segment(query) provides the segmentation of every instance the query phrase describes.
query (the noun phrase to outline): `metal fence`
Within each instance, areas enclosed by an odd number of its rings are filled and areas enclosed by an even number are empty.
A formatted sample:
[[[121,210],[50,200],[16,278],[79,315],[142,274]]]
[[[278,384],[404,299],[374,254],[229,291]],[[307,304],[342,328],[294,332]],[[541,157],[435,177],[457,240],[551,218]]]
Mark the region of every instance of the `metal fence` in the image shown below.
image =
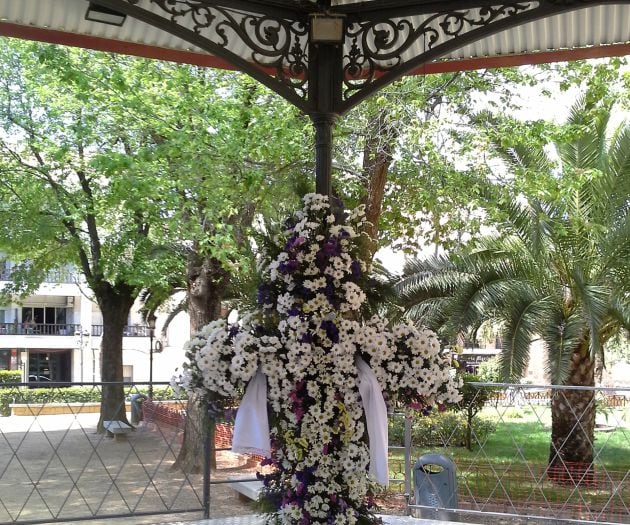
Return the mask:
[[[458,410],[407,418],[406,423],[411,436],[407,446],[407,456],[397,460],[404,465],[428,452],[436,452],[452,458],[456,465],[458,507],[444,510],[442,515],[433,508],[412,505],[410,511],[424,517],[447,516],[451,519],[480,523],[589,523],[630,523],[630,389],[470,383],[471,389]],[[565,459],[577,439],[586,453],[577,462]],[[559,418],[564,425],[564,433],[552,443],[552,418]],[[595,412],[594,430],[589,431],[589,415]],[[399,435],[404,423],[395,425]],[[407,491],[414,493],[408,483]]]
[[[200,516],[209,503],[204,501],[203,474],[189,474],[173,467],[181,446],[182,429],[168,420],[162,423],[157,416],[130,427],[115,423],[109,428],[115,432],[97,433],[103,383],[84,385],[55,385],[39,389],[30,389],[28,384],[0,384],[0,524],[29,524],[92,519],[195,512]],[[185,401],[176,399],[172,392],[165,392],[166,385],[154,383],[155,397],[164,397],[159,406],[180,414],[185,410]],[[132,419],[131,399],[148,391],[147,385],[123,384],[128,421]]]
[[[383,513],[413,515],[496,525],[530,523],[630,523],[630,389],[580,389],[589,401],[578,410],[572,403],[574,390],[561,387],[520,385],[493,385],[474,383],[465,403],[448,411],[425,414],[394,414],[390,419],[390,487],[377,497]],[[213,448],[208,425],[196,429],[203,443],[203,470],[193,475],[173,467],[180,451],[187,416],[184,401],[171,399],[154,383],[156,400],[143,402],[144,420],[124,435],[111,439],[96,432],[101,384],[89,385],[83,389],[55,387],[33,390],[23,385],[0,385],[0,468],[0,525],[196,512],[198,516],[216,518],[255,514],[254,499],[260,486],[255,474],[261,469],[258,458],[230,453],[232,429],[229,416],[213,422]],[[597,413],[592,445],[593,459],[587,464],[565,466],[573,475],[562,477],[550,467],[551,408],[554,401],[562,401],[563,408],[581,421],[585,412],[594,407]],[[413,471],[415,460],[430,452],[452,458],[456,464],[457,505],[451,508],[415,505]],[[128,419],[132,420],[131,396],[147,392],[146,385],[125,385]],[[579,433],[581,422],[572,430]]]
[[[151,329],[147,326],[143,325],[128,325],[123,328],[123,337],[149,337]],[[103,325],[91,325],[91,335],[95,337],[101,337],[103,334]]]

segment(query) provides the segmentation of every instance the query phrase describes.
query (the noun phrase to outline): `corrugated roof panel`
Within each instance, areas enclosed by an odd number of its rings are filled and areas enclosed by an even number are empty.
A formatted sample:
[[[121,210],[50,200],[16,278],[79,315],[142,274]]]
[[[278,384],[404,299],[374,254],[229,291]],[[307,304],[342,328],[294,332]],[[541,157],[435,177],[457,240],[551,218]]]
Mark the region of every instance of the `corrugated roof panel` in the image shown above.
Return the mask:
[[[630,7],[614,5],[593,7],[558,15],[510,29],[484,39],[453,52],[443,58],[459,59],[528,53],[558,49],[568,49],[574,47],[588,47],[596,45],[626,43],[630,42]]]
[[[606,5],[582,9],[534,22],[493,35],[454,51],[442,58],[443,60],[487,57],[608,44],[630,43],[630,5],[619,5]],[[9,22],[22,25],[54,29],[71,33],[94,36],[118,41],[138,43],[156,47],[176,50],[202,52],[199,48],[185,41],[132,18],[128,17],[123,26],[119,28],[85,20],[87,0],[0,0],[0,18]],[[233,53],[251,60],[251,51],[238,39],[230,38],[229,48]],[[405,55],[405,60],[423,51],[425,42],[420,39],[413,44]],[[140,0],[139,5],[163,16],[160,7],[147,0]],[[337,4],[355,4],[357,0],[338,0]],[[423,19],[417,17],[416,25]]]

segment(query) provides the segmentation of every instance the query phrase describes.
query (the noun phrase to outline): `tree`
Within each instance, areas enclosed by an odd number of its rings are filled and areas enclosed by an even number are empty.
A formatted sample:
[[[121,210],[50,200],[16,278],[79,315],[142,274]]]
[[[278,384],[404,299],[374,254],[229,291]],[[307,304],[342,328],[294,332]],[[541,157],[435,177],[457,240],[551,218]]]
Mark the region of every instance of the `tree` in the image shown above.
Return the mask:
[[[409,264],[397,288],[411,318],[419,317],[449,334],[474,331],[484,322],[489,321],[501,326],[503,345],[501,368],[504,379],[518,381],[523,373],[532,341],[540,337],[547,350],[547,370],[554,385],[594,387],[596,359],[604,359],[603,344],[622,329],[630,327],[630,210],[630,126],[624,123],[614,130],[610,125],[612,102],[589,91],[574,104],[566,126],[560,128],[552,149],[544,147],[544,141],[511,144],[499,143],[495,144],[515,180],[527,177],[540,180],[531,194],[513,195],[512,200],[503,206],[507,218],[497,229],[500,233],[479,238],[471,248],[447,256],[415,261]],[[595,411],[594,390],[558,389],[553,397],[549,474],[560,481],[592,476]]]
[[[496,389],[484,388],[478,388],[470,383],[483,381],[479,375],[464,373],[460,375],[463,383],[459,390],[462,397],[461,401],[453,407],[454,409],[464,413],[466,418],[466,431],[464,441],[464,446],[470,451],[472,451],[473,435],[473,420],[495,393]]]
[[[369,248],[372,255],[381,246],[388,246],[410,253],[428,242],[447,248],[468,234],[477,234],[484,218],[477,213],[486,194],[494,188],[489,184],[487,167],[476,154],[477,142],[471,130],[473,111],[477,100],[486,98],[490,92],[506,107],[512,107],[512,91],[530,79],[530,75],[516,69],[504,69],[407,77],[395,83],[354,109],[337,127],[334,166],[340,175],[335,179],[334,190],[350,205],[365,204],[367,217],[371,224],[369,234],[376,240]]]
[[[222,303],[227,299],[242,299],[246,292],[237,293],[236,285],[244,285],[255,264],[251,241],[252,224],[255,218],[282,215],[285,208],[296,202],[294,186],[307,177],[310,140],[308,122],[293,108],[248,77],[236,73],[184,68],[177,71],[178,92],[172,90],[170,103],[182,109],[167,116],[182,138],[162,145],[170,167],[170,193],[175,201],[160,237],[161,249],[157,253],[174,261],[168,280],[152,283],[145,297],[148,310],[155,309],[177,291],[186,291],[183,309],[189,314],[191,334],[196,334],[208,323],[221,317]],[[206,429],[213,431],[206,418],[206,406],[192,394],[188,401],[184,439],[175,466],[189,472],[199,472],[203,467],[203,448]],[[198,148],[180,147],[180,143],[206,143]]]
[[[174,275],[185,276],[177,282],[188,289],[193,332],[218,315],[223,292],[232,272],[245,271],[249,258],[243,255],[248,226],[271,190],[279,201],[292,192],[286,182],[289,174],[300,173],[304,156],[306,119],[295,118],[296,110],[274,100],[254,82],[232,73],[45,45],[4,40],[3,44],[1,119],[5,133],[0,144],[4,227],[0,235],[3,248],[24,265],[14,288],[5,292],[26,294],[36,287],[48,268],[70,261],[80,268],[103,313],[102,378],[105,382],[122,382],[122,334],[131,306],[142,288],[163,289],[174,285]],[[101,420],[125,419],[122,386],[105,386]]]
[[[26,294],[37,286],[46,270],[65,263],[77,264],[103,314],[101,378],[106,384],[103,389],[99,431],[104,420],[126,420],[122,382],[122,336],[130,310],[143,283],[161,273],[159,265],[150,260],[152,226],[158,219],[163,201],[161,180],[166,172],[152,154],[155,144],[152,129],[133,119],[133,98],[126,95],[140,89],[147,76],[136,75],[130,86],[129,78],[143,61],[134,61],[78,50],[3,39],[1,43],[0,76],[0,121],[3,131],[0,141],[0,188],[2,223],[0,242],[13,259],[22,262],[21,280],[5,292]]]

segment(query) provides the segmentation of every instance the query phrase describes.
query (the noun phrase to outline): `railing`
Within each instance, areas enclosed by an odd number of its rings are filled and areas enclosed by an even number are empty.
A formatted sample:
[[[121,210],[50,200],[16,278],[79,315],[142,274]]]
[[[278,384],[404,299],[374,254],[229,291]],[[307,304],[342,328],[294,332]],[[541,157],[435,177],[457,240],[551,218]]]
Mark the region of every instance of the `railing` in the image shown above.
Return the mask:
[[[131,325],[129,326],[125,326],[123,332],[123,337],[149,337],[150,333],[150,328],[146,326],[138,325]],[[95,337],[99,337],[103,335],[103,325],[92,325],[91,331],[91,335]]]
[[[0,384],[0,428],[0,525],[41,523],[94,519],[127,518],[128,523],[137,523],[139,515],[177,515],[177,520],[200,518],[208,503],[204,496],[202,475],[185,472],[174,466],[182,441],[182,430],[158,420],[142,423],[132,421],[130,400],[134,394],[148,394],[147,384],[121,384],[126,400],[127,422],[116,422],[111,427],[115,433],[96,433],[99,417],[101,392],[105,384],[76,384],[71,389],[63,388],[29,389],[27,384]],[[185,405],[185,401],[177,400],[165,383],[153,383],[154,398],[166,398],[155,402],[158,406],[172,407],[178,413]],[[205,427],[196,430],[203,440],[207,433]],[[154,521],[173,521],[173,517],[156,519]]]
[[[406,514],[476,523],[508,524],[537,523],[630,523],[630,430],[630,389],[576,388],[549,386],[475,384],[467,404],[424,415],[393,415],[390,421],[390,478],[395,482],[376,497],[386,514]],[[58,388],[28,390],[27,385],[0,385],[0,413],[17,412],[17,405],[26,406],[29,416],[0,417],[0,467],[0,498],[0,525],[96,518],[194,511],[215,518],[255,513],[253,506],[234,492],[256,483],[256,474],[260,469],[257,458],[229,453],[231,434],[228,413],[215,423],[215,457],[210,452],[208,427],[196,428],[199,442],[206,443],[202,465],[214,465],[211,473],[191,475],[174,466],[183,442],[183,429],[187,422],[184,402],[164,401],[146,402],[144,421],[119,441],[95,433],[98,413],[101,384],[94,384],[82,390]],[[458,508],[438,510],[409,501],[405,493],[413,495],[414,480],[410,474],[417,459],[428,452],[449,456],[456,463]],[[592,461],[574,463],[563,460],[549,466],[552,404],[563,405],[563,411],[578,417],[594,408],[597,412],[594,439],[586,444],[593,449]],[[147,392],[146,385],[123,385],[128,399],[133,393]],[[480,407],[467,433],[467,407]],[[584,421],[569,428],[570,433],[579,433]],[[585,401],[578,410],[575,400],[583,394]],[[563,458],[562,446],[556,454]]]
[[[77,324],[57,324],[35,323],[0,323],[0,335],[37,335],[60,336],[72,336],[81,329],[81,325]]]
[[[53,270],[46,273],[42,282],[46,283],[65,284],[70,284],[77,283],[79,279],[79,274],[70,270]],[[0,270],[0,281],[13,281],[13,273],[11,268],[6,269]]]
[[[69,270],[65,269],[59,270],[53,270],[47,273],[44,278],[43,282],[48,283],[73,284],[79,282],[79,274],[74,271]]]

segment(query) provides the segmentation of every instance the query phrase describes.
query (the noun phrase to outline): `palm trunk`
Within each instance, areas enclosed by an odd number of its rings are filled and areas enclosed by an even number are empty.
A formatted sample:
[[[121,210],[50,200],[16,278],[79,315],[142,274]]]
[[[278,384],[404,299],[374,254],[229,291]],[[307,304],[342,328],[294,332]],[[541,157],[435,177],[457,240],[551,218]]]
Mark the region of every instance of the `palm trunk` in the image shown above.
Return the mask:
[[[557,482],[573,484],[591,482],[594,475],[594,435],[596,408],[594,390],[569,390],[559,389],[554,392],[551,404],[552,425],[548,472],[549,477]],[[589,357],[588,342],[583,342],[572,356],[567,386],[579,386],[594,387],[595,362]]]

